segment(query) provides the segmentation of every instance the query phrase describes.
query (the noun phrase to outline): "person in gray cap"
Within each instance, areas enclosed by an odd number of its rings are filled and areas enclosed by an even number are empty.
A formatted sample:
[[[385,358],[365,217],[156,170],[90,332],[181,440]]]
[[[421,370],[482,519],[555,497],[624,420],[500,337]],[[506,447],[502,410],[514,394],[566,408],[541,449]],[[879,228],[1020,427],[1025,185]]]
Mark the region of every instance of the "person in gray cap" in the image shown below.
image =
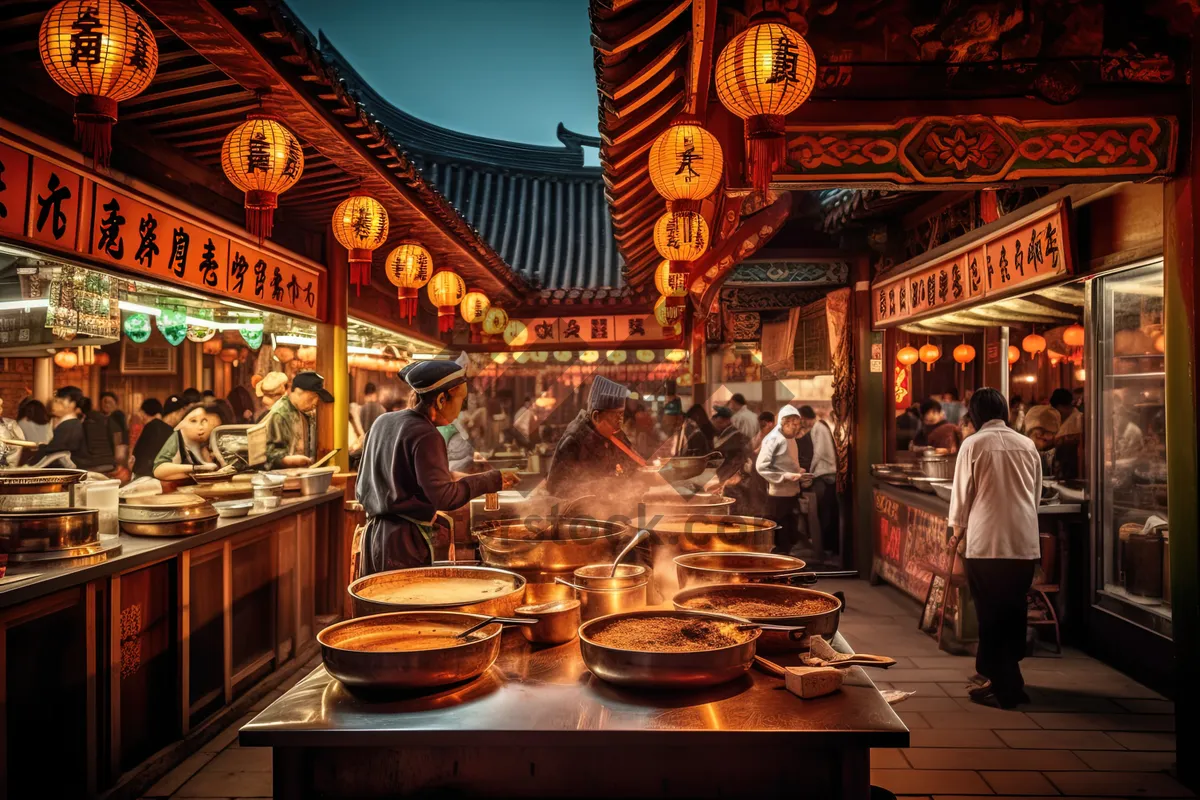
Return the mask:
[[[629,392],[626,387],[601,376],[596,376],[590,389],[587,406],[568,426],[557,444],[548,473],[546,488],[551,496],[570,500],[586,494],[597,494],[597,483],[631,473],[642,463],[621,428]]]
[[[436,513],[457,510],[473,498],[516,486],[518,478],[515,472],[493,470],[457,478],[450,472],[446,442],[438,426],[450,426],[458,417],[468,393],[466,369],[452,360],[415,361],[400,372],[400,377],[413,388],[417,400],[411,408],[380,415],[367,433],[355,492],[368,517],[361,544],[360,575],[432,564]]]

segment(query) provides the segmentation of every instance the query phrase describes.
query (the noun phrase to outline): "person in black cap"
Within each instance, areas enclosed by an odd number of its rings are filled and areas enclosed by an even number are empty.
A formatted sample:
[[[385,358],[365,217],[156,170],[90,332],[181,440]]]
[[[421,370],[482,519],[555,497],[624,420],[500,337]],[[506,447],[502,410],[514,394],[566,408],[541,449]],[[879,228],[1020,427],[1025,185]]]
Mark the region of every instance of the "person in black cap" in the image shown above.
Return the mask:
[[[587,407],[568,425],[556,447],[547,477],[546,489],[551,496],[571,500],[583,495],[603,495],[602,482],[633,472],[642,463],[621,428],[629,392],[627,388],[604,377],[596,376],[590,389]]]
[[[319,402],[333,402],[334,396],[325,389],[323,376],[315,372],[302,372],[293,377],[291,391],[273,405],[270,412],[264,419],[267,429],[266,469],[273,469],[308,466],[315,459],[317,446],[315,410]]]
[[[468,503],[472,498],[516,486],[518,479],[516,472],[492,470],[456,479],[449,469],[447,447],[438,427],[452,424],[461,410],[468,391],[465,367],[448,360],[415,361],[402,370],[399,377],[411,386],[417,398],[412,408],[379,415],[365,437],[355,494],[368,516],[361,542],[360,575],[432,564],[434,527],[437,512],[452,511]]]
[[[703,456],[710,452],[709,444],[703,432],[694,420],[684,415],[681,400],[677,397],[666,402],[663,409],[660,424],[661,430],[666,438],[656,454],[661,458],[677,456]]]

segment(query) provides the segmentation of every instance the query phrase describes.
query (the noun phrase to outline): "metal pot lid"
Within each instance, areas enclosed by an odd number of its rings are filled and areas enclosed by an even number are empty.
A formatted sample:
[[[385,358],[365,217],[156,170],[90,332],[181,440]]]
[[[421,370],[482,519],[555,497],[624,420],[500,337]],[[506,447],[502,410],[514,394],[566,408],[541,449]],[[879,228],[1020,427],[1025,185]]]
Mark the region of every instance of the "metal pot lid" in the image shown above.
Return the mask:
[[[27,485],[38,485],[58,483],[67,484],[77,483],[85,478],[87,474],[85,470],[67,469],[34,469],[9,468],[0,470],[0,488],[6,485],[22,486]]]
[[[30,522],[40,520],[93,515],[97,517],[99,512],[95,509],[56,509],[0,512],[0,521],[13,521],[17,522],[24,521]]]
[[[177,508],[188,507],[202,504],[206,502],[202,497],[190,494],[173,493],[169,494],[136,496],[122,500],[122,505],[130,507],[165,508]]]

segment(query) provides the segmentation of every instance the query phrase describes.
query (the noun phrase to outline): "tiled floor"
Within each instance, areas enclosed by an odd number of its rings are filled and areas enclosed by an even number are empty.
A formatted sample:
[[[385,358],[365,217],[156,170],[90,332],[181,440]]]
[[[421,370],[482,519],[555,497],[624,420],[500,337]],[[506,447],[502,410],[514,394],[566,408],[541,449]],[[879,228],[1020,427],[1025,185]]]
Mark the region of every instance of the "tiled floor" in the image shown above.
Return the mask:
[[[892,590],[858,581],[822,583],[823,590],[845,589],[849,608],[842,618],[842,632],[857,649],[893,656],[900,663],[886,672],[873,673],[880,687],[916,691],[914,696],[895,707],[912,732],[911,748],[873,751],[872,781],[904,798],[1018,797],[1027,800],[1049,797],[1098,798],[1165,798],[1194,796],[1169,775],[1174,761],[1174,704],[1118,672],[1071,649],[1062,657],[1029,658],[1022,664],[1033,704],[1013,712],[977,706],[966,698],[966,678],[973,673],[972,659],[939,652],[933,640],[915,629],[917,606]],[[147,798],[246,798],[271,796],[270,749],[239,747],[235,737],[240,721],[154,786]],[[282,690],[270,695],[259,707],[273,700]],[[308,674],[304,668],[288,685]]]

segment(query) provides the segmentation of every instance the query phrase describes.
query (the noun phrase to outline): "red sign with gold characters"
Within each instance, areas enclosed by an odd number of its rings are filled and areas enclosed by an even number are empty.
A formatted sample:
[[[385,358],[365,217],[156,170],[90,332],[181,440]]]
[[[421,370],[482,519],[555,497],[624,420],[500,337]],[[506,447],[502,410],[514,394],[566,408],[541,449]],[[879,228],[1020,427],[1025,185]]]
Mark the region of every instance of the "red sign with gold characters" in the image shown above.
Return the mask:
[[[934,262],[897,277],[878,282],[871,289],[873,322],[876,328],[887,328],[948,311],[956,307],[999,299],[1026,291],[1038,285],[1072,273],[1067,200],[1062,201],[1004,227],[985,239],[965,246]]]
[[[78,252],[121,268],[124,272],[160,282],[186,285],[211,294],[311,318],[319,316],[322,270],[276,254],[178,211],[121,187],[111,186],[72,167],[61,165],[27,152],[15,145],[0,142],[0,232],[21,236],[61,249]]]

